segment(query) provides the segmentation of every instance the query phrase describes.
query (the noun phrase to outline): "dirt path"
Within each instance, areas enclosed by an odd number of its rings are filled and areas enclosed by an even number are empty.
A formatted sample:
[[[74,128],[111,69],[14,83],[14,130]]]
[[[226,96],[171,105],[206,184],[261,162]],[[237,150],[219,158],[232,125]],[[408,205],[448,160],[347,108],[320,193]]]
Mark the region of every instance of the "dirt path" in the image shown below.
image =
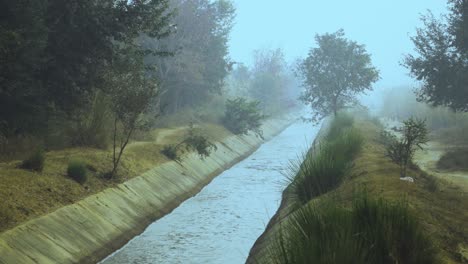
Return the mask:
[[[436,165],[440,158],[446,153],[451,150],[455,149],[460,146],[454,146],[443,144],[439,142],[434,141],[430,141],[424,146],[424,150],[417,151],[414,158],[414,162],[424,171],[428,173],[446,180],[460,187],[464,192],[468,192],[468,172],[464,171],[453,171],[439,170]],[[391,128],[401,126],[401,122],[393,120],[385,119],[381,119],[382,124],[383,123],[387,130],[394,132]]]
[[[415,163],[423,170],[435,176],[439,177],[455,184],[461,187],[466,192],[468,192],[468,172],[464,171],[451,171],[439,170],[436,165],[440,158],[446,153],[452,149],[457,147],[453,146],[445,145],[441,143],[433,141],[429,141],[425,148],[426,149],[416,152],[415,159]]]

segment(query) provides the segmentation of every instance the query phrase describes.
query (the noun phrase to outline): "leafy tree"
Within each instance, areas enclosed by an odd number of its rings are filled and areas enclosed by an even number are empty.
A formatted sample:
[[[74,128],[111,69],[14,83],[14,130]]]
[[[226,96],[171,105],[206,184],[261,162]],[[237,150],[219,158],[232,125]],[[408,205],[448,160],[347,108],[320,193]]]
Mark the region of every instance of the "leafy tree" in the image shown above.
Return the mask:
[[[47,100],[47,94],[42,84],[37,81],[44,59],[44,53],[47,43],[48,30],[45,24],[44,18],[47,10],[47,0],[32,1],[24,0],[16,1],[2,1],[0,12],[0,135],[7,137],[15,136],[36,129],[44,123]]]
[[[405,177],[408,165],[412,162],[413,157],[417,149],[423,149],[422,145],[428,142],[428,134],[426,124],[424,120],[419,120],[411,118],[403,122],[403,127],[397,131],[401,133],[401,137],[398,137],[393,133],[385,131],[382,134],[382,140],[386,150],[386,156],[399,165],[400,169],[400,177]]]
[[[273,110],[281,106],[281,101],[284,97],[287,83],[287,66],[282,49],[277,49],[275,50],[257,50],[254,54],[254,65],[252,71],[252,81],[250,91],[251,97],[260,101],[263,107],[269,110]]]
[[[227,100],[226,105],[225,115],[222,120],[225,127],[235,134],[242,135],[246,135],[251,131],[255,133],[258,137],[263,137],[263,133],[261,129],[261,121],[267,117],[265,115],[261,114],[261,110],[259,106],[260,102],[258,101],[249,101],[245,98],[240,97],[233,99]]]
[[[379,73],[371,62],[371,57],[366,51],[364,46],[356,43],[345,38],[344,30],[340,30],[332,34],[317,35],[315,37],[318,47],[310,50],[307,58],[299,63],[297,69],[297,74],[302,80],[305,90],[301,96],[301,100],[305,103],[311,106],[314,113],[312,120],[317,121],[330,114],[336,115],[339,110],[343,108],[356,103],[356,95],[372,89],[372,84],[376,82],[379,78]]]
[[[119,51],[119,55],[114,57],[112,68],[109,76],[107,76],[109,84],[112,88],[111,93],[112,97],[114,118],[113,141],[113,158],[112,156],[113,167],[109,176],[114,178],[121,160],[122,155],[129,142],[132,135],[135,130],[146,125],[142,119],[142,115],[148,108],[153,98],[159,96],[159,91],[156,80],[147,77],[147,69],[143,63],[143,56],[132,44],[128,44]]]
[[[417,55],[407,55],[403,64],[410,70],[411,75],[422,82],[422,88],[417,92],[419,100],[427,102],[435,106],[442,105],[447,106],[456,111],[468,111],[468,89],[466,88],[468,84],[468,2],[465,0],[450,0],[450,7],[451,12],[446,19],[438,20],[430,13],[422,18],[425,27],[417,29],[417,34],[412,39]]]
[[[176,29],[174,33],[167,38],[157,41],[147,41],[142,44],[157,50],[169,50],[172,56],[147,56],[146,61],[157,65],[158,70],[156,75],[161,82],[161,86],[165,91],[161,99],[167,113],[173,113],[185,107],[192,107],[204,103],[211,93],[220,93],[231,65],[228,55],[228,36],[232,26],[235,11],[231,2],[224,0],[211,1],[207,0],[171,0],[171,6],[177,10],[173,23]]]

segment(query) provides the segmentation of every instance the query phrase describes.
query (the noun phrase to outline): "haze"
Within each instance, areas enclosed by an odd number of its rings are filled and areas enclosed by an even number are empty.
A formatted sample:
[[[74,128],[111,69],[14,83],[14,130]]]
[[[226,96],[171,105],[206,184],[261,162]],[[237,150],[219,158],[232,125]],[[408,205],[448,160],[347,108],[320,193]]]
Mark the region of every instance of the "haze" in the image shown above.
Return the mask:
[[[414,36],[416,27],[420,25],[420,16],[430,9],[437,17],[442,13],[446,13],[447,7],[446,1],[434,0],[413,0],[409,1],[401,0],[384,1],[366,0],[351,1],[337,0],[324,1],[312,0],[275,1],[265,0],[235,0],[234,2],[237,12],[235,23],[231,36],[230,45],[230,55],[233,60],[251,64],[253,51],[260,48],[282,48],[286,57],[289,61],[306,56],[309,49],[315,45],[314,38],[315,34],[322,34],[328,32],[334,32],[340,28],[344,29],[348,38],[366,46],[368,51],[372,56],[374,65],[380,70],[381,79],[374,87],[384,87],[406,85],[414,81],[407,75],[408,71],[399,65],[404,53],[412,52],[413,46],[409,36]]]

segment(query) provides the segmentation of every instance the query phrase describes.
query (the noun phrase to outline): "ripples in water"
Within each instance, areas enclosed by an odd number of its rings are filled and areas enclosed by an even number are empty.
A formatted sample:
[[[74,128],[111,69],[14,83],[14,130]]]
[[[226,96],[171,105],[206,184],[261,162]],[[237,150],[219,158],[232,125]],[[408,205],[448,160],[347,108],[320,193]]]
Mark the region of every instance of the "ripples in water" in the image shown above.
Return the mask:
[[[285,180],[284,173],[288,170],[290,160],[295,159],[303,152],[316,135],[318,129],[309,124],[298,122],[288,128],[275,138],[261,146],[258,150],[245,160],[237,164],[217,177],[197,195],[183,203],[171,213],[150,225],[144,233],[130,241],[127,245],[102,262],[106,264],[149,263],[244,263],[254,242],[263,231],[266,225],[279,206],[282,190],[285,186]]]

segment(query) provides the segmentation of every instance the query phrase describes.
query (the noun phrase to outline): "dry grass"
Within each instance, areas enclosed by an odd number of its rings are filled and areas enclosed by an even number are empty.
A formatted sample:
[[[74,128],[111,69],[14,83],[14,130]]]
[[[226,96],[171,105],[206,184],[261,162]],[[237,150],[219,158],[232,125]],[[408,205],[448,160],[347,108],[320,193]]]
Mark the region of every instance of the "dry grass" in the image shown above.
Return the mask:
[[[178,142],[184,137],[187,127],[180,127],[171,129],[158,129],[151,132],[146,138],[152,138],[156,140],[134,142],[128,147],[123,156],[118,178],[113,180],[106,180],[101,175],[111,170],[111,150],[102,150],[90,148],[74,148],[48,152],[44,168],[41,174],[17,168],[19,161],[0,163],[0,231],[6,230],[35,217],[51,212],[63,206],[77,201],[139,175],[157,165],[169,161],[160,152],[164,145]],[[85,162],[90,170],[87,182],[82,186],[66,175],[67,167],[70,160],[77,160]],[[231,134],[221,126],[214,124],[202,124],[203,129],[213,141],[219,141]]]

